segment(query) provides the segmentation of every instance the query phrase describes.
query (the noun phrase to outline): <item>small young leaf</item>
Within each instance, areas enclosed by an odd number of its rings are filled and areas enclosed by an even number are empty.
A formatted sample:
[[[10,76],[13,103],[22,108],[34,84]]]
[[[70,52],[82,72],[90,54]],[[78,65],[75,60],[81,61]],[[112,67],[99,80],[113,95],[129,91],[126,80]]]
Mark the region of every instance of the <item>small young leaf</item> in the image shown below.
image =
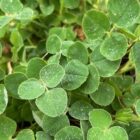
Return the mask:
[[[64,128],[57,132],[55,136],[54,140],[83,140],[82,132],[80,128],[73,126],[68,126]]]
[[[119,33],[112,33],[110,37],[109,35],[107,38],[106,37],[102,44],[100,50],[102,55],[108,59],[109,60],[113,61],[121,59],[126,53],[126,52],[128,48],[127,44],[127,40],[125,36],[123,34]]]
[[[84,16],[83,19],[82,25],[86,36],[87,36],[88,39],[93,39],[91,40],[98,38],[103,37],[108,30],[109,30],[110,26],[110,25],[109,21],[107,17],[104,13],[94,10],[89,10],[91,11],[87,11]]]
[[[36,57],[37,58],[33,58],[29,60],[27,67],[27,76],[30,78],[39,78],[39,73],[42,67],[43,68],[46,64],[46,62],[41,59]]]
[[[72,60],[70,59],[76,59],[84,63],[85,64],[87,64],[88,60],[88,52],[85,46],[80,42],[76,42],[68,48],[67,55],[68,59]]]
[[[57,86],[61,81],[63,78],[65,74],[65,71],[61,65],[57,64],[49,64],[51,65],[47,65],[42,68],[40,72],[40,78],[47,86],[48,87],[52,88]]]
[[[62,116],[55,117],[53,118],[48,116],[44,116],[43,119],[43,130],[48,134],[51,136],[53,136],[61,129],[65,127],[70,125],[70,123],[68,117],[65,115],[60,115]]]
[[[103,129],[107,128],[111,125],[112,121],[111,115],[106,111],[102,109],[93,109],[93,111],[90,111],[89,114],[89,120],[91,124],[93,127],[97,127]]]
[[[86,80],[88,76],[89,72],[88,73],[88,68],[84,64],[77,60],[72,60],[66,65],[65,70],[66,73],[61,83],[64,89],[71,90],[73,90],[79,88]]]
[[[52,117],[56,117],[62,115],[60,114],[64,114],[65,111],[67,106],[67,95],[64,89],[60,88],[55,88],[53,89],[48,91],[40,97],[36,99],[36,104],[40,111],[41,111],[48,116]]]
[[[90,94],[94,92],[98,89],[99,85],[100,79],[99,73],[96,68],[93,64],[91,64],[88,66],[89,72],[89,74],[87,79],[85,83],[80,87],[80,91],[85,94]]]
[[[60,37],[54,34],[52,35],[50,35],[47,40],[46,45],[47,52],[51,54],[54,54],[60,51],[62,44],[61,39],[59,38]]]
[[[77,119],[80,120],[88,120],[88,116],[89,112],[93,109],[92,105],[87,102],[80,100],[78,101],[77,101],[71,105],[70,110],[69,108],[69,113],[72,117]]]
[[[102,106],[106,106],[110,104],[111,104],[115,97],[115,92],[114,88],[110,85],[106,83],[100,83],[100,85],[97,91],[96,91],[92,94],[90,94],[91,99],[97,104]]]
[[[7,92],[4,86],[5,85],[0,84],[0,114],[2,114],[5,110],[7,106],[8,102],[8,97]]]
[[[25,81],[20,84],[18,88],[18,94],[21,99],[30,100],[37,98],[42,95],[45,91],[45,87],[43,86],[41,82],[36,79],[29,79]]]

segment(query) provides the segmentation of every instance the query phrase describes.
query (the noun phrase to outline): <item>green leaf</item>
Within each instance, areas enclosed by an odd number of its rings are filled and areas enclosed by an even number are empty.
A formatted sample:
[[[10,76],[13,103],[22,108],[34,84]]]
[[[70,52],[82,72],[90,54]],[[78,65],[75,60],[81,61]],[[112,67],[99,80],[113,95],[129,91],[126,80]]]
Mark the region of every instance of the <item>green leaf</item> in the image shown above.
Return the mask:
[[[20,84],[18,88],[18,94],[21,99],[30,100],[37,98],[42,95],[45,91],[45,88],[39,80],[35,79],[29,79],[25,81]]]
[[[48,91],[40,97],[36,99],[36,104],[40,111],[41,111],[48,116],[53,117],[55,117],[60,116],[60,115],[65,113],[67,106],[67,95],[64,89],[60,88],[55,88],[53,89]]]
[[[8,92],[8,94],[15,98],[19,98],[18,92],[18,88],[21,83],[26,80],[27,80],[27,77],[22,73],[12,73],[14,74],[7,75],[4,80],[4,84]]]
[[[135,128],[137,129],[132,130],[129,135],[129,140],[139,140],[140,136],[140,128]]]
[[[128,140],[128,136],[124,128],[123,128],[119,126],[114,126],[109,129],[109,130],[112,135],[113,135],[114,139],[115,140]]]
[[[52,140],[52,139],[49,135],[42,131],[38,131],[36,134],[36,140]]]
[[[98,46],[91,54],[91,60],[95,65],[97,69],[99,72],[100,76],[105,77],[109,77],[115,74],[115,73],[118,69],[120,65],[120,60],[112,61],[111,61],[107,59],[103,56],[102,56],[100,52],[100,48]]]
[[[0,81],[4,79],[5,75],[4,69],[3,71],[0,67]]]
[[[93,39],[91,40],[98,38],[103,37],[108,30],[110,29],[110,25],[109,21],[107,17],[104,13],[94,10],[89,10],[91,11],[87,11],[84,16],[83,19],[82,25],[83,27],[84,32],[88,39]]]
[[[92,126],[93,127],[97,127],[102,129],[106,129],[107,128],[111,125],[112,121],[111,115],[106,111],[103,109],[95,109],[89,112],[89,120]]]
[[[100,83],[100,85],[97,91],[96,91],[92,94],[90,94],[91,99],[97,104],[102,106],[106,106],[112,103],[115,97],[115,91],[113,87],[109,84],[105,83]]]
[[[6,137],[7,137],[11,138],[15,133],[16,132],[16,128],[17,126],[15,121],[5,116],[0,116],[0,136],[3,135]]]
[[[54,34],[52,35],[50,35],[47,40],[46,45],[47,52],[51,54],[54,54],[60,51],[62,44],[60,37]]]
[[[79,4],[80,4],[80,0],[63,0],[64,7],[71,9],[78,8]]]
[[[109,0],[108,5],[109,16],[113,23],[117,24],[119,26],[126,27],[126,28],[130,26],[135,24],[137,22],[139,15],[140,9],[139,4],[137,0],[132,0],[134,1],[130,0]]]
[[[16,29],[14,29],[11,33],[10,40],[13,45],[17,48],[18,48],[18,52],[20,48],[24,45],[22,36],[21,36],[20,32]]]
[[[33,18],[34,13],[32,9],[27,7],[24,8],[17,14],[15,18],[18,20],[24,21],[27,20],[32,20]]]
[[[35,140],[34,133],[31,129],[24,129],[20,131],[16,137],[16,140]]]
[[[114,140],[113,135],[107,130],[105,130],[105,131],[100,128],[95,127],[90,129],[89,130],[87,136],[87,140]]]
[[[135,109],[137,114],[140,115],[140,99],[138,99],[135,104]]]
[[[101,46],[100,50],[102,55],[108,59],[109,60],[113,61],[121,59],[126,53],[128,48],[127,41],[126,37],[123,34],[119,33],[112,33],[110,36],[106,37]]]
[[[37,58],[33,58],[29,60],[27,67],[27,76],[30,78],[37,78],[38,80],[39,76],[39,73],[42,67],[43,68],[46,64],[46,62],[40,58],[36,57]]]
[[[5,110],[7,106],[8,102],[8,97],[7,92],[3,84],[0,84],[0,114],[2,114]]]
[[[91,65],[88,65],[89,73],[88,77],[85,83],[80,87],[80,91],[85,94],[90,94],[94,92],[98,89],[99,85],[100,79],[99,73],[96,68],[93,64],[89,64]]]
[[[77,89],[78,88],[85,82],[87,78],[89,73],[88,71],[88,67],[79,61],[77,60],[72,60],[69,62],[68,63],[65,68],[65,73],[66,73],[61,83],[64,89],[71,90]]]
[[[73,126],[68,126],[64,128],[57,132],[55,136],[54,140],[69,140],[67,139],[72,140],[83,140],[83,138],[82,133],[80,128]]]
[[[68,48],[67,52],[67,56],[69,60],[74,59],[76,59],[84,63],[85,64],[89,63],[88,62],[88,52],[85,46],[80,42],[76,42]]]
[[[57,64],[51,64],[46,66],[45,66],[41,69],[40,74],[40,78],[47,86],[48,87],[52,88],[57,86],[61,81],[63,78],[65,74],[65,71],[61,65]]]
[[[23,4],[19,1],[21,0],[1,0],[0,3],[0,8],[4,13],[11,14],[15,14],[21,11],[23,7]]]
[[[0,28],[2,28],[8,24],[10,23],[10,21],[14,18],[10,16],[0,16]]]
[[[47,62],[47,65],[54,64],[59,64],[60,62],[61,54],[54,54],[56,55],[52,55],[51,58],[50,56]]]
[[[93,106],[87,102],[80,100],[78,101],[77,101],[71,105],[70,110],[69,108],[69,113],[72,117],[77,119],[80,120],[88,120],[88,116],[89,112],[93,109]]]
[[[53,136],[61,129],[65,127],[70,125],[70,123],[68,117],[65,115],[60,115],[62,116],[55,117],[51,118],[53,117],[45,116],[43,118],[43,130],[48,134],[51,136]]]

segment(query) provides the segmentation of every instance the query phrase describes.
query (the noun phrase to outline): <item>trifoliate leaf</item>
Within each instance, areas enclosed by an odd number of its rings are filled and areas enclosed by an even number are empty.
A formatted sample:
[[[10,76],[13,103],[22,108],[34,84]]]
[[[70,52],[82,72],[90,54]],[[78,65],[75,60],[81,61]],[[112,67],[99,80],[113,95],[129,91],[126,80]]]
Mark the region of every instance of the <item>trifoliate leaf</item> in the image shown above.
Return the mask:
[[[47,86],[48,87],[52,88],[57,86],[61,81],[63,78],[65,74],[65,70],[64,69],[61,65],[57,64],[51,64],[46,66],[45,66],[41,69],[40,73],[40,77],[41,79]]]
[[[65,115],[60,115],[62,116],[55,117],[51,118],[53,117],[45,116],[43,118],[43,130],[48,134],[52,136],[53,136],[61,129],[65,127],[70,125],[68,117]]]
[[[67,107],[67,95],[64,89],[60,88],[55,88],[53,89],[48,91],[40,97],[36,99],[36,104],[40,111],[41,111],[48,116],[52,117],[56,117],[61,115],[62,113],[63,115]]]
[[[93,127],[97,127],[103,129],[107,128],[111,125],[112,121],[111,115],[106,111],[103,109],[93,109],[93,110],[89,112],[89,120],[91,124]]]
[[[87,11],[85,14],[83,18],[83,22],[82,24],[85,34],[87,37],[88,38],[93,40],[94,39],[98,38],[103,37],[108,30],[109,30],[110,26],[110,25],[109,21],[107,17],[104,13],[94,10],[89,10],[91,11]]]
[[[89,72],[89,74],[87,79],[85,83],[80,87],[80,91],[83,93],[88,94],[90,94],[96,91],[97,90],[99,85],[100,79],[99,73],[96,68],[93,64],[91,64],[88,66]]]
[[[27,76],[30,78],[39,78],[39,73],[42,67],[43,68],[46,64],[46,62],[40,58],[36,58],[38,57],[34,58],[33,58],[29,60],[27,67]]]
[[[4,80],[4,83],[6,88],[8,92],[8,95],[9,93],[12,97],[19,98],[18,92],[18,88],[21,83],[26,80],[27,80],[27,77],[22,73],[12,73],[14,74],[7,75]]]
[[[109,0],[108,2],[108,6],[109,16],[113,23],[117,24],[118,26],[127,27],[128,27],[135,24],[137,21],[139,15],[140,9],[139,4],[137,0],[132,0],[134,1],[130,0]]]
[[[44,86],[39,80],[35,79],[29,79],[25,81],[20,84],[18,88],[18,94],[21,99],[31,100],[37,98],[42,95],[45,91],[45,87]]]
[[[79,120],[88,120],[88,116],[89,112],[93,109],[92,105],[87,102],[80,100],[81,101],[76,101],[76,102],[72,104],[69,110],[69,114],[74,118],[75,118]]]
[[[115,91],[113,87],[109,84],[105,83],[100,83],[100,85],[97,91],[96,91],[92,94],[90,94],[91,99],[97,104],[102,106],[106,106],[110,104],[111,104],[115,97]]]
[[[87,64],[88,60],[88,52],[85,46],[80,42],[76,42],[68,48],[67,55],[68,59],[72,60],[70,59],[76,59],[84,63],[85,64]]]
[[[67,139],[72,140],[83,140],[82,132],[80,128],[73,126],[68,126],[64,128],[57,132],[55,136],[54,140],[69,140]]]
[[[109,60],[113,61],[121,59],[126,53],[126,52],[128,48],[127,44],[127,40],[125,36],[123,34],[119,33],[112,33],[110,36],[106,37],[101,46],[100,50],[102,55],[108,59]]]
[[[89,73],[88,71],[88,67],[81,62],[77,60],[72,60],[66,65],[65,69],[65,73],[66,73],[61,83],[64,89],[71,90],[77,89],[79,87],[85,82],[87,78]]]
[[[61,39],[59,38],[60,37],[54,34],[52,35],[50,35],[47,40],[46,45],[47,52],[51,54],[54,54],[60,51],[62,44]]]

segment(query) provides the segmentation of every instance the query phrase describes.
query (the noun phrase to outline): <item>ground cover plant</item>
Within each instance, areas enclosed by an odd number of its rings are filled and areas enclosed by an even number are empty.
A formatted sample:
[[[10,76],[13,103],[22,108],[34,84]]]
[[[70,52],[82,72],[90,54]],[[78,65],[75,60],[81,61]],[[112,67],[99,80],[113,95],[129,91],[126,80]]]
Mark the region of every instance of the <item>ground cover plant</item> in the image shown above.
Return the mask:
[[[140,140],[140,40],[140,2],[137,0],[0,0],[0,140],[93,140]]]

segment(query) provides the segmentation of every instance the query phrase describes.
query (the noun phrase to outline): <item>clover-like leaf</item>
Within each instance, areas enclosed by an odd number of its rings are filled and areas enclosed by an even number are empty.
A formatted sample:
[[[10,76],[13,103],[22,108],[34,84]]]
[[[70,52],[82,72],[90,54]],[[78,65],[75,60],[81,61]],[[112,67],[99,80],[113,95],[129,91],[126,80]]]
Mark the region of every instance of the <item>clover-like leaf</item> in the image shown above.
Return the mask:
[[[69,113],[72,117],[77,119],[80,120],[88,120],[88,116],[89,112],[93,109],[93,106],[87,102],[80,100],[78,101],[77,101],[71,105],[70,110],[69,108]]]
[[[43,84],[42,86],[42,84],[39,80],[35,79],[29,79],[25,81],[20,84],[18,88],[18,94],[21,99],[31,100],[37,98],[42,95],[45,91],[45,88]]]
[[[39,78],[39,73],[42,67],[43,68],[46,64],[46,62],[40,58],[36,58],[38,57],[34,58],[33,58],[29,60],[27,67],[27,76],[30,78]]]
[[[21,83],[26,80],[27,80],[27,77],[22,73],[12,73],[14,74],[7,75],[4,80],[4,84],[8,92],[8,94],[16,98],[19,98],[18,92],[18,88]]]
[[[41,79],[47,86],[48,87],[52,88],[57,86],[61,81],[63,78],[65,74],[65,70],[64,69],[61,65],[57,64],[49,64],[51,65],[47,65],[42,68],[40,72],[40,77]]]
[[[36,140],[47,140],[45,139],[49,140],[53,140],[52,139],[49,135],[42,131],[38,131],[36,134]]]
[[[60,115],[62,116],[55,117],[51,118],[53,117],[45,116],[43,118],[43,130],[48,134],[51,136],[53,136],[61,129],[65,127],[70,125],[70,123],[68,117],[65,115]]]
[[[33,19],[33,15],[34,13],[32,9],[27,7],[25,8],[24,8],[17,14],[15,18],[18,20],[24,21],[31,20]]]
[[[80,2],[80,0],[75,0],[77,1],[73,0],[64,0],[64,4],[63,2],[64,6],[65,7],[71,9],[77,8],[79,6]]]
[[[87,140],[114,140],[114,138],[112,134],[107,130],[105,131],[100,128],[96,127],[92,127],[94,128],[89,129],[87,136]]]
[[[4,79],[5,75],[4,69],[3,71],[0,67],[0,81]]]
[[[129,140],[139,140],[140,136],[140,128],[135,128],[137,129],[133,129],[130,133],[129,136]]]
[[[128,140],[128,136],[124,128],[123,128],[119,126],[114,126],[109,129],[109,130],[112,135],[113,135],[114,139],[115,140]]]
[[[23,7],[23,4],[19,1],[21,0],[1,0],[0,3],[0,9],[4,12],[8,14],[15,14],[21,11]]]
[[[35,140],[34,133],[31,129],[24,129],[20,131],[16,137],[16,140],[28,140],[26,139],[31,140]]]
[[[87,64],[88,60],[88,52],[85,46],[80,42],[75,42],[74,44],[69,47],[67,51],[67,55],[68,59],[72,60],[70,59],[76,59],[84,63],[85,64]]]
[[[15,121],[5,116],[0,116],[0,136],[3,135],[3,137],[7,138],[7,136],[10,140],[15,133],[16,131],[16,128],[17,126]]]
[[[66,73],[61,83],[64,89],[71,90],[77,89],[78,88],[85,82],[87,78],[89,73],[88,71],[88,67],[81,62],[77,60],[72,60],[66,65],[65,69],[65,73]]]
[[[10,21],[14,18],[10,16],[0,16],[0,28],[2,28],[8,24],[9,22],[10,24]]]
[[[98,89],[99,85],[100,79],[99,73],[96,67],[92,64],[91,63],[88,67],[89,70],[89,74],[87,79],[85,83],[80,87],[80,91],[83,93],[88,94],[90,94],[94,92]]]
[[[2,114],[5,110],[7,106],[8,102],[8,97],[7,92],[3,84],[0,84],[0,114]]]
[[[105,83],[100,83],[100,85],[97,91],[96,91],[92,94],[90,94],[91,99],[97,104],[102,106],[106,106],[110,104],[111,104],[115,97],[115,91],[113,87],[109,84]]]
[[[50,35],[47,40],[46,45],[47,52],[51,54],[54,54],[60,51],[62,44],[60,37],[54,34],[52,35]]]
[[[69,140],[67,139],[72,140],[83,140],[82,132],[80,128],[73,126],[68,126],[64,128],[57,132],[55,136],[54,140]]]
[[[48,116],[52,117],[56,117],[61,115],[62,113],[63,115],[67,107],[67,95],[65,90],[61,88],[55,88],[53,89],[48,91],[40,97],[36,99],[36,104],[40,111],[41,111]]]
[[[112,61],[118,60],[122,58],[126,53],[128,47],[127,44],[127,40],[125,36],[123,34],[119,33],[112,33],[110,36],[106,37],[101,46],[100,50],[102,55],[108,59]]]
[[[109,16],[113,23],[117,24],[118,26],[127,27],[128,27],[135,24],[137,22],[139,15],[139,13],[140,9],[139,4],[137,0],[130,1],[132,0],[109,0],[108,5]]]
[[[89,112],[89,120],[92,126],[93,127],[97,127],[103,129],[107,128],[111,125],[112,121],[111,115],[106,111],[103,109],[93,109],[93,110]]]
[[[103,37],[108,30],[109,30],[110,26],[109,20],[105,14],[101,12],[94,10],[90,10],[86,12],[83,18],[83,20],[82,24],[85,34],[87,37],[88,38],[93,40],[94,39],[98,38]]]
[[[91,60],[95,65],[99,72],[100,76],[105,77],[109,77],[113,75],[118,69],[120,65],[120,60],[112,61],[111,61],[107,59],[103,56],[101,55],[100,51],[100,47],[96,47],[98,48],[95,48],[93,52],[91,54]]]

